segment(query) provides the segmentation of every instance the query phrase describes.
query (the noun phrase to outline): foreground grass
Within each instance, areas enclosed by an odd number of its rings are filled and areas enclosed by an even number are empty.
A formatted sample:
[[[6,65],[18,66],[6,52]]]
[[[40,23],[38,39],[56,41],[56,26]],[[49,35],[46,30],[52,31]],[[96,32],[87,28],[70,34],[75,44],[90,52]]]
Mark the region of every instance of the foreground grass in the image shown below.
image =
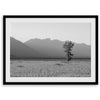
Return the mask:
[[[65,60],[58,61],[60,60],[56,61],[58,60],[54,61],[56,60],[52,61],[51,60],[49,61],[50,60],[46,61],[40,60],[41,61],[35,60],[31,61],[27,60],[11,60],[10,75],[12,77],[90,77],[91,75],[91,64],[90,60],[74,60],[68,63],[67,64]]]

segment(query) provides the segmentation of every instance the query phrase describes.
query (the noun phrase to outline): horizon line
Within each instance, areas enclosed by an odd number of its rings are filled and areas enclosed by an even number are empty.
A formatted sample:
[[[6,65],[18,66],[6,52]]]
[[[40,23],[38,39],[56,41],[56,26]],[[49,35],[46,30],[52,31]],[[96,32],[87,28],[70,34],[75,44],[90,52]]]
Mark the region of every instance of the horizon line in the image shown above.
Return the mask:
[[[43,38],[31,38],[25,41],[24,42],[20,40],[15,38],[16,37],[10,36],[10,38],[13,38],[23,43],[24,43],[30,40],[37,39],[42,40],[46,40],[47,39],[52,41],[56,40],[61,42],[70,41],[72,40],[65,40],[65,41],[57,39],[45,38],[41,39]],[[82,42],[83,43],[80,43],[72,41],[74,43],[79,44],[83,44],[91,46],[91,44],[87,44]]]

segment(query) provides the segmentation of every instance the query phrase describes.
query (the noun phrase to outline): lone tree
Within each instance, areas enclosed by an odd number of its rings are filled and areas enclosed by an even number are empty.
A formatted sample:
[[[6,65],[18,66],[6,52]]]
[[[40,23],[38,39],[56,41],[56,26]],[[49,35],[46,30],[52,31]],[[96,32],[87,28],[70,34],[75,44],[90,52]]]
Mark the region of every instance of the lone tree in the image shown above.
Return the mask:
[[[72,52],[71,52],[74,45],[75,44],[71,41],[66,41],[63,46],[63,48],[65,48],[66,57],[67,61],[70,61],[71,60],[73,55]]]

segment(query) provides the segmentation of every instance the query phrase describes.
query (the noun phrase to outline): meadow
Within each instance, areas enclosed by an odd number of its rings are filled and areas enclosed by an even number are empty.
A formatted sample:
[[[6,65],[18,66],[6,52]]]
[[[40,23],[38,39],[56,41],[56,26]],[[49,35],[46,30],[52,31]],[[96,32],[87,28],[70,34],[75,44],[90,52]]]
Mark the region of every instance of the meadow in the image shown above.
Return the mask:
[[[51,61],[51,59],[45,60],[44,59],[40,60],[19,60],[15,59],[17,60],[11,60],[10,65],[10,76],[13,77],[91,77],[91,60],[89,59],[75,59],[69,62],[65,62],[67,61],[64,59],[61,60],[57,59],[59,60],[55,59],[57,60],[52,59]]]

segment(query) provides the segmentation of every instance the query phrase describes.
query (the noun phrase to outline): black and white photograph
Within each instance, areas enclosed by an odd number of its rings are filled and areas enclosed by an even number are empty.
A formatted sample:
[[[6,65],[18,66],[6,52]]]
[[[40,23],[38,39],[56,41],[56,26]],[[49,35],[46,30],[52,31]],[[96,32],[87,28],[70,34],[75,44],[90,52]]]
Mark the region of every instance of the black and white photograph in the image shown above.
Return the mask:
[[[67,16],[68,15],[60,16],[61,15],[55,16],[41,16],[12,16],[8,15],[8,16],[4,15],[6,16],[3,16],[3,33],[4,57],[3,76],[4,84],[42,84],[75,84],[98,84],[98,31],[98,16]]]

